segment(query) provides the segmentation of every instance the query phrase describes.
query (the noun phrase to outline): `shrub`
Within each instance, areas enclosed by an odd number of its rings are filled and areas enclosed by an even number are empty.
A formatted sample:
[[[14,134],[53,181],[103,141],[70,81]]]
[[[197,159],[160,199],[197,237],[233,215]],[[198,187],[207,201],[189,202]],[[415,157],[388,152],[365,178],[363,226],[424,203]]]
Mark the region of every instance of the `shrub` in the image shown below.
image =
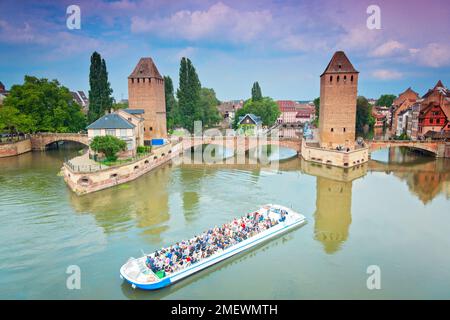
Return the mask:
[[[151,146],[138,146],[137,148],[137,152],[138,154],[149,153],[151,152]]]
[[[94,138],[90,144],[91,149],[97,152],[103,153],[108,161],[115,161],[117,158],[116,154],[120,151],[126,150],[126,142],[114,136],[107,135],[105,136],[98,136],[94,137]]]

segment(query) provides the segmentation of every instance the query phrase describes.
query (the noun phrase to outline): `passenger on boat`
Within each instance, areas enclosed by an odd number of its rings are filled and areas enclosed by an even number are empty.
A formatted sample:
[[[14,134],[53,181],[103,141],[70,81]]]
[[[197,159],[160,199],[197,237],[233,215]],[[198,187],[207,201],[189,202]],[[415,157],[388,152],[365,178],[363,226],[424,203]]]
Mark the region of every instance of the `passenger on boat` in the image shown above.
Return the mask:
[[[241,218],[236,218],[230,223],[224,224],[220,227],[214,227],[189,240],[178,242],[173,246],[159,250],[148,256],[146,260],[146,266],[155,273],[159,271],[164,270],[167,275],[183,269],[190,265],[207,258],[216,253],[225,250],[229,247],[253,236],[276,225],[279,222],[265,217],[261,214],[257,212]],[[284,212],[281,217],[280,222],[285,220]]]

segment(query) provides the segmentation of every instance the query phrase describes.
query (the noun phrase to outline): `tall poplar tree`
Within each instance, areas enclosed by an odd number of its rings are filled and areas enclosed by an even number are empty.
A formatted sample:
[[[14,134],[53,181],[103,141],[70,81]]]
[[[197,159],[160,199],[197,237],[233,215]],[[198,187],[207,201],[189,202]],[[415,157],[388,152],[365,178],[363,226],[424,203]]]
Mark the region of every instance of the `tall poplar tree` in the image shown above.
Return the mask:
[[[91,123],[96,120],[104,114],[106,110],[109,110],[112,106],[113,100],[111,96],[112,90],[108,81],[108,75],[105,60],[101,58],[101,54],[94,52],[91,57],[91,61],[89,77],[90,90],[89,91],[89,101],[88,122]]]
[[[194,121],[198,120],[202,120],[202,111],[200,105],[200,96],[201,84],[195,69],[191,61],[187,58],[183,57],[180,62],[179,83],[179,89],[177,90],[178,106],[180,119],[180,125],[192,132],[194,127]]]
[[[257,101],[262,100],[262,92],[258,82],[255,82],[253,85],[251,93],[252,97],[252,101]]]
[[[165,92],[166,112],[167,124],[167,128],[172,130],[174,126],[179,124],[179,120],[177,106],[177,102],[174,95],[174,89],[172,79],[168,76],[164,76]]]

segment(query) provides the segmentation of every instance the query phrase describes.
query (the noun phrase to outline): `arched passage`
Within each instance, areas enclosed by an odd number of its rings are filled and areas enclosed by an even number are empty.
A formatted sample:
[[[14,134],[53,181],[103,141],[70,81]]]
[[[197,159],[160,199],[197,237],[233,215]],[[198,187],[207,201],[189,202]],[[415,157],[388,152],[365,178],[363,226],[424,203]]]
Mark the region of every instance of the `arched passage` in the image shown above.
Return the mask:
[[[87,147],[89,146],[88,138],[86,134],[57,133],[43,133],[39,134],[31,135],[31,142],[33,150],[45,150],[49,148],[49,146],[53,146],[57,143],[62,142],[72,142],[80,144]]]

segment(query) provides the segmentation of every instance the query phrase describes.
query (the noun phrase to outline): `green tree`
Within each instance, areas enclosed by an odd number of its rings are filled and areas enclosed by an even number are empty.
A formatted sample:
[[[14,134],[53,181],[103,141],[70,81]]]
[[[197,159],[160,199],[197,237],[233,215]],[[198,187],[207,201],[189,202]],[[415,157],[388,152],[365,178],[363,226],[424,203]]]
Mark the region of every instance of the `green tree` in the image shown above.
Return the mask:
[[[315,119],[313,123],[317,128],[319,125],[320,106],[320,97],[315,98],[313,101],[315,108]]]
[[[90,146],[92,150],[103,153],[108,161],[115,161],[117,158],[117,153],[126,149],[126,142],[114,136],[108,135],[104,136],[95,136],[91,142]]]
[[[90,90],[89,91],[89,105],[88,118],[89,124],[96,120],[100,117],[106,113],[104,112],[108,110],[112,107],[113,101],[111,96],[112,90],[108,81],[108,74],[105,60],[101,58],[101,54],[94,52],[91,57],[91,61],[89,77]]]
[[[126,109],[130,106],[129,105],[127,101],[123,102],[113,102],[112,107],[113,110]]]
[[[183,57],[180,62],[179,83],[179,88],[177,92],[179,116],[180,125],[192,132],[194,127],[194,121],[202,120],[202,112],[200,104],[200,98],[201,84],[195,69],[191,61],[187,58]]]
[[[84,129],[86,125],[85,117],[81,110],[81,107],[73,101],[73,97],[68,89],[60,85],[57,80],[48,81],[47,79],[40,79],[30,76],[25,76],[23,85],[13,85],[9,94],[4,101],[5,107],[12,107],[18,111],[17,120],[15,126],[16,130],[26,133],[39,131],[44,132],[77,132]]]
[[[165,92],[166,111],[167,119],[167,127],[169,130],[174,128],[175,126],[181,124],[178,122],[180,122],[178,114],[178,108],[177,101],[175,98],[174,92],[174,88],[172,80],[169,76],[164,76]]]
[[[379,99],[376,101],[376,105],[379,106],[383,106],[390,107],[395,99],[396,99],[396,96],[391,94],[382,94]]]
[[[215,125],[222,119],[217,107],[221,103],[217,98],[214,90],[210,88],[201,88],[200,95],[200,104],[202,112],[202,120],[203,126],[210,127]]]
[[[252,87],[251,94],[251,99],[254,101],[258,101],[263,99],[262,92],[258,82],[255,82]]]
[[[356,127],[356,132],[360,134],[367,134],[371,130],[372,130],[375,123],[375,119],[372,114],[372,107],[366,98],[360,95],[357,99],[356,121],[355,125]]]
[[[15,107],[9,106],[5,106],[0,109],[0,132],[8,132],[12,134],[16,133],[29,133],[35,131],[35,123],[31,116],[20,113]]]
[[[239,117],[248,114],[254,114],[260,117],[262,121],[263,125],[269,126],[273,125],[281,113],[279,109],[278,105],[274,100],[269,97],[265,97],[260,100],[255,101],[251,99],[247,100],[244,104],[243,108],[239,109],[236,114],[233,126],[236,129],[238,126]]]

